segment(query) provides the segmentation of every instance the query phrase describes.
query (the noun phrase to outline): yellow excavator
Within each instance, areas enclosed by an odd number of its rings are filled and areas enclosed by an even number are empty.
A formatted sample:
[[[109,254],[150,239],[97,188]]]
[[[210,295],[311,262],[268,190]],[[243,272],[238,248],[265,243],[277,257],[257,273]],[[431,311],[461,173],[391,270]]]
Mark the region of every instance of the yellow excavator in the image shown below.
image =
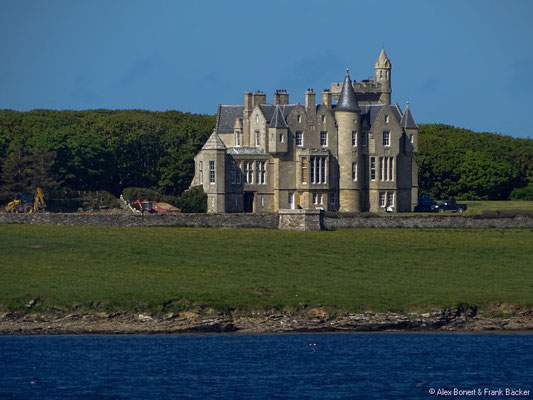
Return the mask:
[[[35,195],[29,194],[17,194],[14,200],[8,203],[8,204],[5,208],[7,212],[12,213],[33,213],[37,212],[41,209],[47,208],[46,207],[42,190],[39,186],[36,190]]]

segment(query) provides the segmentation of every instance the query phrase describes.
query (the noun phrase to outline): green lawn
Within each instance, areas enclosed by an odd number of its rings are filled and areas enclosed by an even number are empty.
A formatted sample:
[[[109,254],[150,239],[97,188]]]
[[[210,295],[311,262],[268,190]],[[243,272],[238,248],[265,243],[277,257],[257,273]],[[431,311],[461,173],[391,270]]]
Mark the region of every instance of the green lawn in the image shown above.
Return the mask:
[[[518,210],[533,211],[533,201],[457,201],[460,203],[466,203],[468,208],[465,215],[474,215],[483,213],[485,211],[495,211]]]
[[[0,225],[0,309],[21,310],[30,299],[40,296],[44,299],[43,308],[57,307],[66,311],[75,307],[130,311],[172,311],[202,304],[221,310],[231,307],[246,310],[257,310],[271,307],[288,308],[322,305],[348,311],[372,310],[413,311],[454,305],[463,302],[483,307],[491,303],[501,302],[533,306],[533,231],[528,229],[459,230],[455,229],[357,229],[321,232],[299,232],[253,229],[230,230],[225,229],[150,227],[82,227],[23,225]],[[170,299],[178,299],[166,308],[161,305]]]

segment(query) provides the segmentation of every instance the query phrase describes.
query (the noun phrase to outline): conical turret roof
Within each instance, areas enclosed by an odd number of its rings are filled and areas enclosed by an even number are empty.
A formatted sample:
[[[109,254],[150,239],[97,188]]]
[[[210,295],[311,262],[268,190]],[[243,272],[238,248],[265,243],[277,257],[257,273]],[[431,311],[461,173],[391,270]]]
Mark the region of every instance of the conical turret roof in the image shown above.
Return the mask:
[[[213,131],[213,132],[206,142],[202,148],[202,150],[222,150],[226,149],[226,147],[216,132],[216,130]]]
[[[406,129],[418,129],[418,126],[415,121],[410,110],[409,104],[408,102],[404,113],[400,122],[401,127],[405,128]]]
[[[275,109],[274,114],[270,122],[269,127],[270,128],[288,128],[288,126],[283,115],[282,111],[280,106],[276,106]]]
[[[337,104],[335,111],[358,112],[360,111],[360,107],[359,107],[355,92],[353,88],[348,69],[346,69],[346,73],[345,78]]]
[[[390,60],[389,60],[384,48],[383,46],[378,57],[378,58],[376,61],[375,66],[376,68],[383,67],[390,67]]]

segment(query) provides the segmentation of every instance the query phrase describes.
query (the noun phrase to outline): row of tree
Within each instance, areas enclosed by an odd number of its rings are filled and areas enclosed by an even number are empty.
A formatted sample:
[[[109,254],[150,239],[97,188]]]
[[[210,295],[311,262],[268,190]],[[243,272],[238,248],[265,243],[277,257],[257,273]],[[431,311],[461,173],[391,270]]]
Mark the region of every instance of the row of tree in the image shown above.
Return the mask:
[[[19,112],[8,110],[0,110],[0,196],[4,201],[18,192],[30,191],[37,185],[43,187],[50,197],[59,198],[71,197],[73,192],[107,191],[118,197],[124,188],[133,187],[149,188],[165,195],[177,196],[189,186],[194,170],[193,157],[199,150],[214,127],[215,117],[174,111],[152,112],[137,110],[105,110],[71,111],[36,110],[29,112]]]
[[[184,113],[176,111],[156,112],[137,110],[105,110],[71,111],[36,110],[29,112],[0,110],[0,201],[5,202],[16,193],[31,191],[38,185],[44,188],[51,198],[70,198],[74,194],[98,192],[93,198],[101,198],[104,191],[119,196],[125,188],[146,188],[166,196],[180,196],[190,183],[194,172],[193,159],[215,126],[215,116]],[[426,192],[434,198],[485,199],[502,200],[512,198],[533,199],[533,140],[487,133],[478,133],[446,125],[420,125],[419,152],[416,158],[419,169],[420,193]]]
[[[516,199],[533,200],[533,140],[517,138],[490,133],[477,133],[469,130],[441,124],[420,125],[419,138],[419,154],[415,157],[419,168],[419,180],[420,192],[424,192],[437,199],[454,198],[465,200],[499,200]]]

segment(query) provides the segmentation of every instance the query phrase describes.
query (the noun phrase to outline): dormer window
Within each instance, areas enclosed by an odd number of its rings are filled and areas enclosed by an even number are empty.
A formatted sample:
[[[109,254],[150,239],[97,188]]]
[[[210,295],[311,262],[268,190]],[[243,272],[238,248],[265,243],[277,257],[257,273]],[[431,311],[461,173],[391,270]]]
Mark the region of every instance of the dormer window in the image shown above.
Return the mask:
[[[390,147],[390,132],[388,131],[384,131],[383,134],[383,146],[388,147]]]
[[[385,115],[385,123],[389,123],[389,116],[387,115]]]
[[[256,113],[255,122],[258,123],[259,123],[259,117]]]
[[[324,115],[321,116],[322,121],[323,125],[326,121],[326,116]]]
[[[300,113],[297,117],[298,124],[299,123],[303,122],[302,121],[302,120]]]
[[[241,135],[240,130],[236,130],[235,133],[235,145],[236,147],[240,147],[241,145]]]

